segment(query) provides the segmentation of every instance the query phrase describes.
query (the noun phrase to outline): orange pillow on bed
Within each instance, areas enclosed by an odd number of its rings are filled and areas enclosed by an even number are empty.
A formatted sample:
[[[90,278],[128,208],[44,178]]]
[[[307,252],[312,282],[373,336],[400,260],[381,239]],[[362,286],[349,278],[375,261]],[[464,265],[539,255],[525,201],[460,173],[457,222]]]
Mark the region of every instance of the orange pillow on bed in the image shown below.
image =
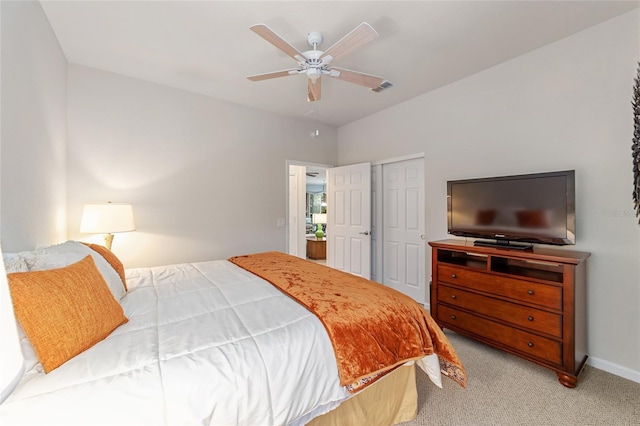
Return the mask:
[[[124,287],[125,291],[129,291],[128,290],[125,277],[125,269],[122,263],[112,251],[105,247],[97,244],[87,243],[82,242],[87,246],[102,256],[113,268],[117,272],[121,279]]]
[[[91,256],[86,256],[82,260],[67,267],[43,271],[21,272],[7,274],[16,317],[22,326],[39,359],[47,373],[104,339],[115,329],[128,321],[121,306],[115,299],[97,268]]]

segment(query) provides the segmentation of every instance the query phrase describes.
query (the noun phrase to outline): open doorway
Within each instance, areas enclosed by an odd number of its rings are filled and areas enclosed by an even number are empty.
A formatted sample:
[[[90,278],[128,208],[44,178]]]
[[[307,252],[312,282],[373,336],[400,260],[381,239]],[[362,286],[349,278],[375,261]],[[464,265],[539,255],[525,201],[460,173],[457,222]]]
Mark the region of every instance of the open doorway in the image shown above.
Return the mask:
[[[327,201],[326,190],[326,170],[331,166],[299,162],[287,162],[288,181],[287,188],[287,253],[303,258],[321,262],[326,261],[326,239],[323,234],[327,231],[326,226]]]

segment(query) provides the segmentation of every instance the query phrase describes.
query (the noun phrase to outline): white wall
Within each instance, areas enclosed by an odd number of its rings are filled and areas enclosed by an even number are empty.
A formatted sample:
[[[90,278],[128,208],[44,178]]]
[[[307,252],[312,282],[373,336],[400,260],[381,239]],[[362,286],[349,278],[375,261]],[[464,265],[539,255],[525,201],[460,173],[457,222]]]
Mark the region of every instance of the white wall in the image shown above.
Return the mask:
[[[129,202],[133,204],[138,231],[115,235],[113,249],[127,267],[148,266],[171,263],[225,258],[232,255],[268,250],[286,250],[286,228],[276,228],[277,218],[286,218],[287,159],[320,162],[334,164],[337,160],[336,129],[321,126],[322,138],[310,139],[310,129],[318,127],[317,123],[284,117],[219,101],[208,97],[82,66],[69,65],[68,218],[69,238],[90,241],[93,237],[78,233],[83,203],[91,202]]]
[[[631,104],[633,80],[640,55],[640,11],[636,10],[605,23],[440,89],[338,129],[338,158],[341,165],[389,158],[425,151],[427,236],[431,240],[446,238],[446,180],[571,169],[576,169],[577,203],[577,244],[574,249],[593,253],[588,262],[588,309],[589,351],[593,363],[640,382],[640,230],[632,208],[632,165],[630,152],[633,124]]]
[[[66,157],[66,126],[67,62],[39,3],[32,1],[3,1],[1,23],[2,87],[0,148],[1,152],[0,175],[2,202],[0,208],[0,236],[3,250],[7,252],[21,251],[63,240],[66,236],[66,196],[65,179]]]

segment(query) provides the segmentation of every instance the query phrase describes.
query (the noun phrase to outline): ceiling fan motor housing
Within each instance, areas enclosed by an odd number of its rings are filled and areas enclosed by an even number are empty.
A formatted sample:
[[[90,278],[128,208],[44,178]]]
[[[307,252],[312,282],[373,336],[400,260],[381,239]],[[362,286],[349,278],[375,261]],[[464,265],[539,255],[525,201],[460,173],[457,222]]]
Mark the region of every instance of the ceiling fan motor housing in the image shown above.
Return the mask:
[[[310,45],[315,48],[323,42],[323,37],[321,33],[319,32],[309,32],[307,36],[307,40]]]

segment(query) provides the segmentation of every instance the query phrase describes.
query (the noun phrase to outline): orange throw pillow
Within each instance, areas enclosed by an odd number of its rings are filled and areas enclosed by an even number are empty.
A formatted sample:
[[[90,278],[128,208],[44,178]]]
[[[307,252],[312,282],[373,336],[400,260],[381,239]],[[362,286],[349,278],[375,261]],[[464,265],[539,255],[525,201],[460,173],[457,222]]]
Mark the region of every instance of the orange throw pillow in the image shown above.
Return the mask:
[[[47,373],[104,339],[115,329],[128,321],[121,306],[115,299],[90,255],[80,261],[63,268],[39,271],[11,273],[7,275],[16,317],[22,326],[39,359]]]
[[[117,272],[121,279],[124,287],[125,291],[128,291],[125,275],[125,268],[121,262],[114,253],[107,248],[98,244],[86,243],[82,242],[87,246],[102,256],[113,268]]]

